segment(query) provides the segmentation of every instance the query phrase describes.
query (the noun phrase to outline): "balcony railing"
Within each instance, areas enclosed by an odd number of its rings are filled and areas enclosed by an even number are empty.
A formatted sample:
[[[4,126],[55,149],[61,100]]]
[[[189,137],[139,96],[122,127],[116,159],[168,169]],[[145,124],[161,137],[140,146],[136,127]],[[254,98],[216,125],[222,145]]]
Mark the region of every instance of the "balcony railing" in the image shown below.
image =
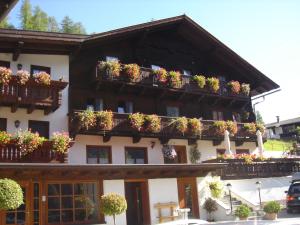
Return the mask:
[[[23,85],[19,84],[15,76],[13,76],[8,85],[0,84],[0,105],[6,106],[10,106],[14,113],[19,107],[23,108],[27,108],[28,113],[30,113],[35,109],[40,109],[44,110],[45,114],[55,111],[61,104],[61,91],[66,87],[68,83],[63,81],[56,81],[52,80],[49,86],[45,85],[38,84],[31,78],[27,83]]]
[[[188,131],[184,133],[178,132],[173,123],[179,117],[173,117],[159,116],[161,119],[161,128],[159,132],[154,133],[143,131],[136,131],[131,125],[128,118],[130,114],[122,113],[113,113],[113,126],[111,130],[104,130],[99,127],[95,126],[88,129],[81,128],[80,122],[78,116],[81,111],[77,110],[72,112],[69,117],[70,121],[70,134],[74,136],[78,134],[94,135],[111,136],[143,137],[154,137],[164,139],[195,139],[214,140],[218,140],[220,141],[224,139],[224,136],[216,136],[213,130],[211,129],[212,125],[215,121],[211,120],[201,120],[202,128],[201,134],[195,134],[188,132]],[[237,123],[238,130],[237,134],[231,137],[232,140],[241,140],[256,141],[256,135],[245,132],[243,128],[243,123]]]
[[[0,161],[1,163],[6,162],[10,162],[10,163],[14,162],[27,163],[50,163],[48,162],[64,163],[67,159],[67,154],[58,153],[54,151],[52,151],[52,142],[46,140],[43,144],[31,153],[25,154],[21,152],[19,146],[14,143],[10,143],[3,146],[0,146]],[[70,148],[73,144],[73,141],[70,146]]]
[[[220,88],[216,93],[207,88],[208,87],[200,88],[192,78],[192,76],[182,75],[181,83],[176,88],[168,86],[169,85],[160,83],[154,74],[152,69],[143,67],[140,67],[140,74],[139,78],[133,81],[130,81],[124,76],[122,71],[120,72],[120,76],[117,77],[110,74],[109,71],[105,71],[101,70],[97,67],[96,71],[96,75],[97,81],[108,81],[119,82],[132,85],[132,84],[147,87],[157,88],[164,89],[171,89],[179,91],[197,94],[212,96],[219,96],[231,98],[237,98],[241,99],[248,100],[250,97],[242,93],[236,94],[232,93],[229,89],[226,83],[220,82]]]

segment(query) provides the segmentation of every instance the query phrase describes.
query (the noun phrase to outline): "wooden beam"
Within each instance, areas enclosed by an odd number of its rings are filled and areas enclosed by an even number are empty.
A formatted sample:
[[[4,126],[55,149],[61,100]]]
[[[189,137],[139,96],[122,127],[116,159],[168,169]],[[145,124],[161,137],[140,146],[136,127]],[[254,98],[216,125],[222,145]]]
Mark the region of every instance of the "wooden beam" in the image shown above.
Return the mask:
[[[193,138],[194,139],[188,139],[188,145],[195,145],[197,143],[197,139]]]
[[[212,139],[213,146],[217,146],[220,145],[223,140],[221,139],[214,139],[213,141]]]
[[[161,144],[167,144],[169,142],[170,138],[168,137],[160,137],[159,139]]]
[[[133,136],[132,137],[132,141],[133,143],[137,143],[140,142],[141,138],[141,136],[135,135]]]
[[[200,103],[205,97],[205,95],[202,95],[197,99],[198,103]]]
[[[104,135],[103,138],[103,142],[105,143],[110,141],[111,137],[110,135]]]
[[[17,45],[13,53],[12,58],[13,61],[17,61],[24,45],[24,42],[23,41],[19,41],[17,44]]]
[[[238,146],[242,146],[244,142],[244,140],[235,140],[235,144],[238,148]]]
[[[27,108],[27,114],[30,114],[34,111],[35,107],[33,104],[31,105]]]
[[[11,107],[11,112],[14,113],[16,112],[18,108],[18,104],[13,104]]]
[[[163,92],[159,97],[159,99],[161,99],[167,94],[168,90],[164,89]]]
[[[123,83],[120,88],[119,87],[118,93],[121,93],[125,87],[127,85]]]

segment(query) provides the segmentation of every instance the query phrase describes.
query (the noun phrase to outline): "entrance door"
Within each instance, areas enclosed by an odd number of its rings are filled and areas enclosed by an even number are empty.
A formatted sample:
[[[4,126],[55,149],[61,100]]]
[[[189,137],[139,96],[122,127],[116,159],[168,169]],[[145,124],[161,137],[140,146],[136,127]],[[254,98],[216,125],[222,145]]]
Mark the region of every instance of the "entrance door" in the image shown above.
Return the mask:
[[[146,181],[126,181],[125,184],[125,194],[127,202],[128,207],[126,213],[127,220],[127,224],[134,225],[146,225],[150,224],[149,202],[148,187],[148,182]]]
[[[189,217],[190,218],[199,218],[199,213],[198,196],[197,189],[196,178],[178,178],[177,180],[178,186],[178,190],[179,204],[180,208],[190,208]]]
[[[30,212],[29,205],[29,193],[30,195],[29,186],[29,182],[19,182],[20,186],[21,185],[23,192],[24,200],[23,198],[24,203],[18,209],[14,210],[9,210],[4,213],[3,224],[8,225],[29,225],[29,216]]]

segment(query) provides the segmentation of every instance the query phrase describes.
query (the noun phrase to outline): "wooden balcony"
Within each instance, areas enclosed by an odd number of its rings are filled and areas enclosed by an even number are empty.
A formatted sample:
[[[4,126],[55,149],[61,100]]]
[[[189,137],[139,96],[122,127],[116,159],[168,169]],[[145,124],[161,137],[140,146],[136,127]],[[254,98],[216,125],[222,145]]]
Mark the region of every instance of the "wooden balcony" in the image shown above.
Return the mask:
[[[15,76],[13,76],[9,84],[5,85],[1,84],[0,87],[0,106],[7,106],[11,107],[11,111],[14,112],[19,108],[26,108],[28,113],[32,113],[34,109],[39,109],[43,110],[46,115],[56,110],[61,104],[61,92],[69,83],[62,81],[56,81],[52,80],[50,86],[38,84],[31,78],[25,85],[20,85],[17,80]]]
[[[91,127],[87,130],[80,127],[80,122],[78,118],[78,113],[82,112],[78,110],[70,113],[69,118],[69,129],[70,135],[74,137],[78,134],[89,135],[99,135],[105,137],[102,139],[106,142],[109,141],[112,136],[119,136],[132,137],[134,143],[138,142],[143,137],[155,138],[159,138],[162,143],[167,143],[169,139],[187,139],[189,142],[189,144],[195,143],[195,141],[199,139],[206,140],[212,140],[214,145],[218,145],[224,140],[224,136],[216,136],[212,130],[211,126],[215,121],[209,120],[201,120],[202,125],[203,129],[201,135],[197,135],[187,132],[183,134],[176,130],[172,123],[176,117],[172,117],[160,116],[161,120],[161,129],[158,133],[153,133],[142,131],[137,131],[132,128],[128,119],[129,114],[113,113],[113,128],[110,130],[104,130],[96,126],[95,127]],[[230,138],[232,141],[236,141],[237,146],[241,145],[245,141],[249,141],[256,142],[256,134],[247,134],[243,129],[243,123],[238,123],[238,130],[237,134]]]
[[[62,163],[66,162],[67,158],[67,154],[63,154],[52,151],[52,142],[48,141],[45,141],[40,147],[31,153],[24,155],[20,150],[18,146],[14,143],[13,142],[5,145],[6,146],[0,146],[0,163],[37,163]],[[70,146],[71,147],[74,143],[73,141]]]

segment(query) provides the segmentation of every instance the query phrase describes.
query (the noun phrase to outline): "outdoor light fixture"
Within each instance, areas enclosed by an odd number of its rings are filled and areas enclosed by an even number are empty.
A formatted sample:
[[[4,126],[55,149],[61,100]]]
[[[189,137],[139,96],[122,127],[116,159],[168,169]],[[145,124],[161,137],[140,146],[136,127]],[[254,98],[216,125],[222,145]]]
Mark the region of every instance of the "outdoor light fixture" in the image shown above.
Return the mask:
[[[14,123],[16,128],[19,128],[20,124],[20,121],[19,120],[15,120]]]
[[[231,215],[233,213],[232,198],[231,194],[232,186],[230,183],[227,183],[226,186],[227,187],[229,192],[230,201]]]
[[[156,143],[155,141],[151,141],[151,148],[153,149]]]
[[[260,210],[261,209],[262,209],[261,194],[261,183],[262,182],[258,181],[254,184],[256,184],[256,188],[257,188],[259,195]]]

